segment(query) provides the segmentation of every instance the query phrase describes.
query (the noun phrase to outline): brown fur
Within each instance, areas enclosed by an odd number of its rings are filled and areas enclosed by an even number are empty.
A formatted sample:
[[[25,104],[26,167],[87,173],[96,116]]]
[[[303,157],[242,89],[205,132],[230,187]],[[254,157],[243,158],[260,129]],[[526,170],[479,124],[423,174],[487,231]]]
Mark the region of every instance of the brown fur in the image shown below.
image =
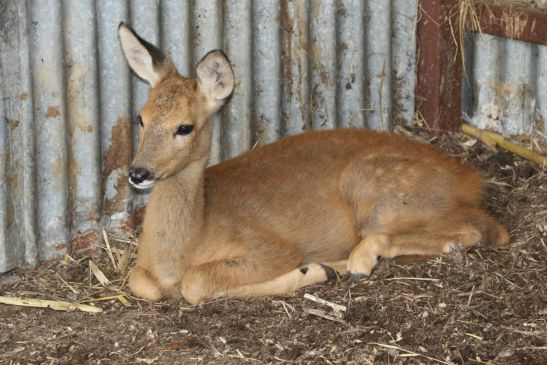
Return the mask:
[[[500,245],[509,243],[506,230],[479,207],[483,189],[479,174],[440,151],[393,134],[361,130],[314,131],[283,139],[207,169],[212,133],[211,116],[225,100],[215,99],[216,87],[224,88],[218,95],[228,96],[227,84],[231,88],[230,69],[222,55],[214,53],[212,67],[223,66],[220,70],[204,68],[200,74],[214,79],[196,80],[184,78],[168,67],[160,68],[169,71],[160,75],[152,73],[155,85],[141,114],[144,124],[138,151],[131,166],[146,168],[157,177],[146,212],[136,266],[131,273],[129,285],[135,295],[152,300],[182,296],[192,304],[224,295],[239,297],[282,294],[327,279],[330,271],[319,263],[325,263],[342,272],[349,271],[355,278],[370,274],[378,258],[405,255],[438,255],[461,246],[468,247],[482,243]],[[173,132],[182,124],[194,124],[194,131],[189,136],[175,137]]]
[[[196,303],[237,287],[269,281],[305,264],[347,259],[352,251],[349,271],[370,274],[378,256],[387,257],[412,254],[424,255],[446,253],[454,243],[469,247],[483,239],[490,244],[507,244],[508,238],[505,229],[479,208],[482,189],[481,179],[477,173],[434,148],[415,143],[395,135],[359,130],[339,130],[326,132],[310,132],[286,138],[205,170],[206,158],[170,177],[157,182],[148,205],[139,248],[138,267],[144,269],[155,284],[137,282],[133,274],[130,284],[135,294],[155,300],[178,294],[178,285],[187,300]],[[149,286],[162,288],[158,294]]]

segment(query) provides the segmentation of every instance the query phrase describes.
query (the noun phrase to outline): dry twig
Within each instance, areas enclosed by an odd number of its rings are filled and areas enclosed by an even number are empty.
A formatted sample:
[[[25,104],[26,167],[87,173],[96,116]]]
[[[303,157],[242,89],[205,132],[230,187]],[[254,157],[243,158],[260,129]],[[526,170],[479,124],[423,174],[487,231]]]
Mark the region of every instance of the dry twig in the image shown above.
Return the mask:
[[[332,308],[336,316],[341,317],[343,316],[342,312],[346,312],[347,311],[347,307],[342,305],[331,302],[324,299],[319,298],[313,295],[306,293],[305,292],[304,297],[304,298],[315,302],[321,304],[328,306]]]
[[[105,275],[97,266],[91,259],[87,262],[89,263],[89,267],[91,271],[98,281],[105,287],[109,286],[110,285],[110,281]]]

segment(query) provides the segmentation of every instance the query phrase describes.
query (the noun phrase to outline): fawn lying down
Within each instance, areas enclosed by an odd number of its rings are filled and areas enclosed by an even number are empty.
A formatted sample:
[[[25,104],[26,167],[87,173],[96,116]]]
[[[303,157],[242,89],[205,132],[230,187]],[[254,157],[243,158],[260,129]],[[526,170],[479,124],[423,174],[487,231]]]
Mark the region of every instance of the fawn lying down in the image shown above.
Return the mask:
[[[189,303],[197,303],[221,296],[245,297],[284,294],[308,285],[324,281],[337,271],[358,279],[370,274],[380,257],[388,258],[403,255],[434,255],[479,244],[506,245],[509,240],[506,229],[479,207],[483,189],[479,174],[432,147],[413,142],[393,134],[359,130],[339,130],[303,133],[256,149],[236,158],[206,169],[211,146],[212,130],[211,116],[227,101],[234,88],[234,77],[229,61],[221,51],[210,52],[197,65],[197,80],[179,75],[170,59],[156,48],[142,39],[128,26],[121,24],[118,30],[122,48],[131,69],[153,87],[139,117],[140,142],[130,170],[130,181],[138,190],[154,186],[147,208],[139,244],[137,263],[130,276],[129,285],[135,295],[155,301],[168,297],[184,297]]]

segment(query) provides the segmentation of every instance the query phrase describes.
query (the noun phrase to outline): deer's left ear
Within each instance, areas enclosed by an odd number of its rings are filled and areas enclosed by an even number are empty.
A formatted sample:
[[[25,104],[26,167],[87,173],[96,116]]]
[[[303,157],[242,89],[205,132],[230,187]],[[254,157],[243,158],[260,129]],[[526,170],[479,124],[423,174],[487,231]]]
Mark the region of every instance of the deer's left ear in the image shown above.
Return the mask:
[[[118,31],[121,46],[125,57],[131,69],[140,77],[149,83],[153,87],[166,78],[172,73],[176,71],[174,66],[170,59],[157,48],[143,39],[131,28],[122,22],[119,26]]]
[[[224,104],[232,93],[234,89],[235,80],[233,71],[229,61],[225,54],[219,50],[214,50],[205,55],[197,66],[197,74],[198,86],[200,90],[208,99],[213,110],[216,110]]]

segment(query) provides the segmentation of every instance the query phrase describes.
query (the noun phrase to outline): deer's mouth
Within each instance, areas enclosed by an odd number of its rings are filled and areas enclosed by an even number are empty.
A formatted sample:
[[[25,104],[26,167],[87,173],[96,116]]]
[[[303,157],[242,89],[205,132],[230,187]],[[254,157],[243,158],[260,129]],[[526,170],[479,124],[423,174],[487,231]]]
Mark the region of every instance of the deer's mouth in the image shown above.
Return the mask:
[[[135,188],[141,190],[149,189],[150,188],[154,185],[155,181],[156,180],[145,180],[139,183],[136,183],[132,181],[131,177],[128,179],[131,185]]]
[[[142,190],[151,188],[154,184],[156,179],[154,173],[146,169],[141,167],[132,168],[129,173],[129,181],[131,185],[137,189]]]

